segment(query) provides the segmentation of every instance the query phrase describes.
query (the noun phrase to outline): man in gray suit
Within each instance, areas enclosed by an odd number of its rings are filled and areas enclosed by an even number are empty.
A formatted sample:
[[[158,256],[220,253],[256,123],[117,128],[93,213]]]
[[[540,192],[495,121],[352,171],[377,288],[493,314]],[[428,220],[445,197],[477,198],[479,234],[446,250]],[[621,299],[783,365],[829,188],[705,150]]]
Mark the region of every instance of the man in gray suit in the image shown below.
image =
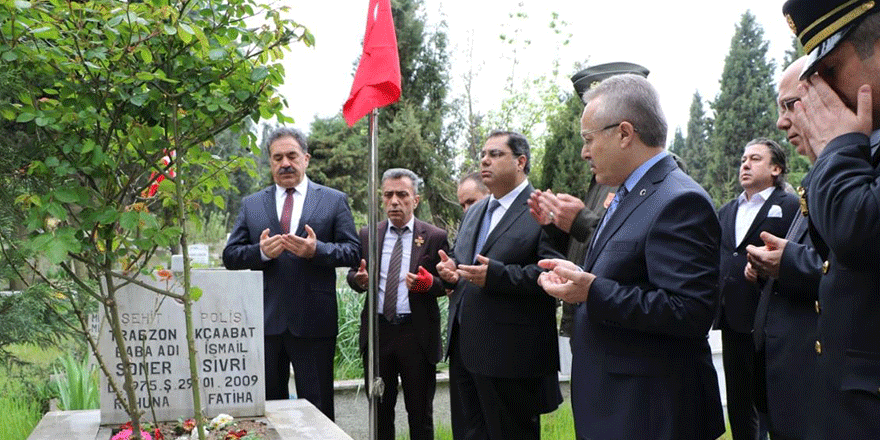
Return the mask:
[[[243,199],[240,212],[223,253],[223,261],[226,268],[232,270],[250,269],[263,271],[264,297],[266,399],[287,399],[290,364],[294,367],[297,396],[308,400],[332,420],[334,416],[333,389],[333,364],[337,332],[337,304],[335,288],[335,267],[356,265],[360,257],[359,242],[346,196],[341,192],[312,182],[304,175],[310,158],[305,137],[300,131],[281,127],[270,135],[267,142],[272,174],[275,184]]]
[[[473,205],[464,216],[451,256],[441,252],[441,262],[436,266],[441,277],[454,291],[449,300],[448,344],[453,431],[456,439],[536,439],[540,437],[539,415],[556,407],[561,399],[556,375],[559,366],[555,319],[555,300],[543,294],[535,281],[542,270],[535,265],[540,258],[561,258],[540,225],[529,215],[527,201],[533,189],[528,180],[530,155],[528,142],[521,134],[510,132],[493,132],[489,136],[481,153],[481,178],[492,194]]]

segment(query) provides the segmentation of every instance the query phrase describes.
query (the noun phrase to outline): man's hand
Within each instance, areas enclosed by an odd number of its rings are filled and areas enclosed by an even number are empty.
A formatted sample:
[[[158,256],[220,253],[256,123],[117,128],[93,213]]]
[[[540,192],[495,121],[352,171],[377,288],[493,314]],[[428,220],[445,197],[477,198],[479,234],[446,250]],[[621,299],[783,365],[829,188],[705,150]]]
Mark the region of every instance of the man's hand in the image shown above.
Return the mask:
[[[541,274],[538,279],[538,284],[550,295],[554,297],[573,304],[583,302],[587,300],[592,282],[597,277],[589,272],[584,272],[576,265],[570,261],[559,259],[550,259],[537,262],[539,267],[551,270]]]
[[[274,259],[284,251],[285,247],[283,241],[283,235],[279,235],[269,236],[269,229],[267,228],[262,231],[260,238],[260,248],[263,254],[270,259]]]
[[[406,273],[406,285],[409,290],[416,293],[424,293],[431,289],[433,282],[433,275],[428,270],[421,266],[418,266],[418,273]]]
[[[478,265],[459,265],[457,272],[460,277],[480,287],[485,287],[486,276],[488,267],[489,259],[483,256],[478,254],[476,258]]]
[[[447,255],[443,250],[439,250],[438,254],[441,260],[436,266],[439,275],[446,283],[454,284],[458,282],[459,276],[456,270],[457,268],[455,261],[448,257]]]
[[[765,231],[759,235],[765,244],[764,246],[758,247],[752,245],[746,246],[748,264],[746,268],[746,277],[749,278],[749,267],[758,276],[767,278],[771,277],[778,278],[779,274],[779,267],[782,254],[788,242],[789,241],[775,236]]]
[[[535,190],[530,196],[528,200],[529,211],[538,224],[545,226],[551,224],[553,219],[549,216],[549,212],[543,210],[541,204],[541,199],[543,192],[539,190]]]
[[[368,274],[365,259],[361,259],[359,268],[354,277],[355,282],[363,289],[366,289],[368,284]]]
[[[813,74],[806,83],[798,84],[798,92],[802,99],[794,104],[793,123],[802,130],[802,134],[817,157],[821,154],[828,142],[841,135],[854,132],[859,132],[870,136],[872,129],[872,110],[871,87],[867,84],[860,87],[858,92],[855,112],[846,105],[837,94],[824,80],[819,74]]]
[[[540,224],[545,225],[551,223],[564,232],[569,233],[572,225],[578,214],[585,206],[582,200],[576,197],[563,193],[555,194],[550,190],[545,191],[534,191],[529,200],[530,212]]]
[[[313,257],[316,251],[316,235],[309,225],[305,225],[305,230],[307,234],[306,238],[299,237],[293,234],[288,234],[284,236],[284,248],[299,257],[309,259]]]

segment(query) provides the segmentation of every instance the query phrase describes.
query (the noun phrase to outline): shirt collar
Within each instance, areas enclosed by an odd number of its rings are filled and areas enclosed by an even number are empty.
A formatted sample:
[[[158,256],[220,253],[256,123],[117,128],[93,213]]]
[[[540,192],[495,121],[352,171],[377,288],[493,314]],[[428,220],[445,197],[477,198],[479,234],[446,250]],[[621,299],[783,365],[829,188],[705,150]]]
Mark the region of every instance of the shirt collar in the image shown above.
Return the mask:
[[[408,227],[410,232],[414,232],[414,226],[415,216],[413,215],[409,221],[404,225],[404,227]],[[387,234],[391,232],[391,227],[394,226],[390,220],[387,222],[386,233]]]
[[[303,176],[303,178],[299,184],[294,187],[295,191],[300,194],[305,195],[308,187],[309,180],[307,176]],[[282,187],[275,183],[276,189],[276,197],[280,198],[286,195],[286,188]]]
[[[624,185],[629,193],[632,189],[636,185],[652,166],[670,154],[665,149],[660,151],[660,152],[643,163],[630,174],[624,182]]]
[[[503,196],[499,199],[497,199],[500,205],[506,210],[511,206],[513,202],[520,194],[529,184],[528,179],[524,179],[518,186]],[[489,203],[493,198],[494,200],[494,195],[490,195]]]
[[[776,188],[775,186],[771,186],[766,188],[753,196],[751,201],[760,201],[762,202],[767,200]],[[745,190],[738,196],[738,203],[741,204],[747,202]]]

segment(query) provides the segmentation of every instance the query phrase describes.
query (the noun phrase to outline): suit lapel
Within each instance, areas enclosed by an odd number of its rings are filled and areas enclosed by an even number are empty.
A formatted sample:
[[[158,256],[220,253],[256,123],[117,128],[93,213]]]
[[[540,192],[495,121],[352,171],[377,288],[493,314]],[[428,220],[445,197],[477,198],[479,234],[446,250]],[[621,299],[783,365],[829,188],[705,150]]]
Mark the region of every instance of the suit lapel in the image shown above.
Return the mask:
[[[455,258],[458,264],[471,264],[474,258],[473,254],[479,228],[488,205],[489,197],[484,198],[472,205],[462,221],[459,233],[456,239],[455,250]]]
[[[265,189],[263,196],[264,209],[266,213],[269,213],[269,224],[270,232],[274,235],[281,233],[281,228],[275,200],[275,194],[276,186],[274,185]]]
[[[323,191],[317,185],[310,181],[309,180],[308,184],[302,212],[298,226],[296,230],[296,236],[302,236],[304,232],[304,225],[308,224],[309,220],[314,213],[318,204],[319,204],[323,195]]]
[[[784,190],[776,188],[762,205],[753,221],[741,242],[735,244],[737,248],[738,248],[744,244],[749,242],[752,235],[758,232],[759,228],[767,218],[767,214],[771,207],[776,204],[779,197],[779,192]],[[735,230],[735,224],[733,229]]]
[[[425,231],[424,224],[416,218],[414,221],[413,230],[409,271],[411,273],[417,273],[418,263],[425,253],[425,248],[426,248],[424,240]],[[421,238],[420,244],[416,241]]]
[[[526,212],[528,208],[527,202],[530,196],[533,191],[533,187],[529,184],[519,194],[496,225],[489,234],[483,247],[479,253],[485,256],[487,252],[496,241],[501,236],[516,222],[518,218]]]
[[[606,223],[589,252],[586,270],[590,270],[598,257],[611,237],[622,227],[630,215],[655,192],[657,187],[676,166],[671,156],[666,156],[648,170],[618,206]]]
[[[726,210],[724,218],[718,219],[723,226],[724,224],[722,239],[726,245],[724,248],[729,249],[733,249],[737,246],[736,239],[736,235],[735,231],[736,227],[736,216],[739,204],[737,198],[730,206],[730,208]]]

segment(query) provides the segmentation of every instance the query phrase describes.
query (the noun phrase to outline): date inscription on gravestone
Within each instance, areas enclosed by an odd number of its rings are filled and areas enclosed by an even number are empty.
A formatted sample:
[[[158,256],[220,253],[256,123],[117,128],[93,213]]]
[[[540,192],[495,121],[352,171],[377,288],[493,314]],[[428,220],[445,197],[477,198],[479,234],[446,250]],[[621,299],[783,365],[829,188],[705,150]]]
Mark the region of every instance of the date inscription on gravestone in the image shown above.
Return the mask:
[[[200,287],[204,295],[193,304],[193,326],[202,403],[206,415],[211,417],[224,413],[237,417],[264,415],[265,399],[263,342],[262,272],[255,271],[192,270],[192,285]],[[138,406],[145,411],[146,420],[153,420],[153,411],[161,422],[193,417],[192,390],[183,305],[172,299],[130,283],[117,293],[124,348],[132,363],[128,367],[133,374]],[[120,349],[108,324],[95,316],[92,323],[93,333],[100,334],[99,347],[111,373],[121,388],[124,381],[124,369]],[[101,424],[125,423],[130,419],[118,400],[107,378],[102,373],[101,392]],[[141,281],[160,288],[170,288],[175,294],[183,291],[176,273],[170,280],[161,280],[144,277]]]

